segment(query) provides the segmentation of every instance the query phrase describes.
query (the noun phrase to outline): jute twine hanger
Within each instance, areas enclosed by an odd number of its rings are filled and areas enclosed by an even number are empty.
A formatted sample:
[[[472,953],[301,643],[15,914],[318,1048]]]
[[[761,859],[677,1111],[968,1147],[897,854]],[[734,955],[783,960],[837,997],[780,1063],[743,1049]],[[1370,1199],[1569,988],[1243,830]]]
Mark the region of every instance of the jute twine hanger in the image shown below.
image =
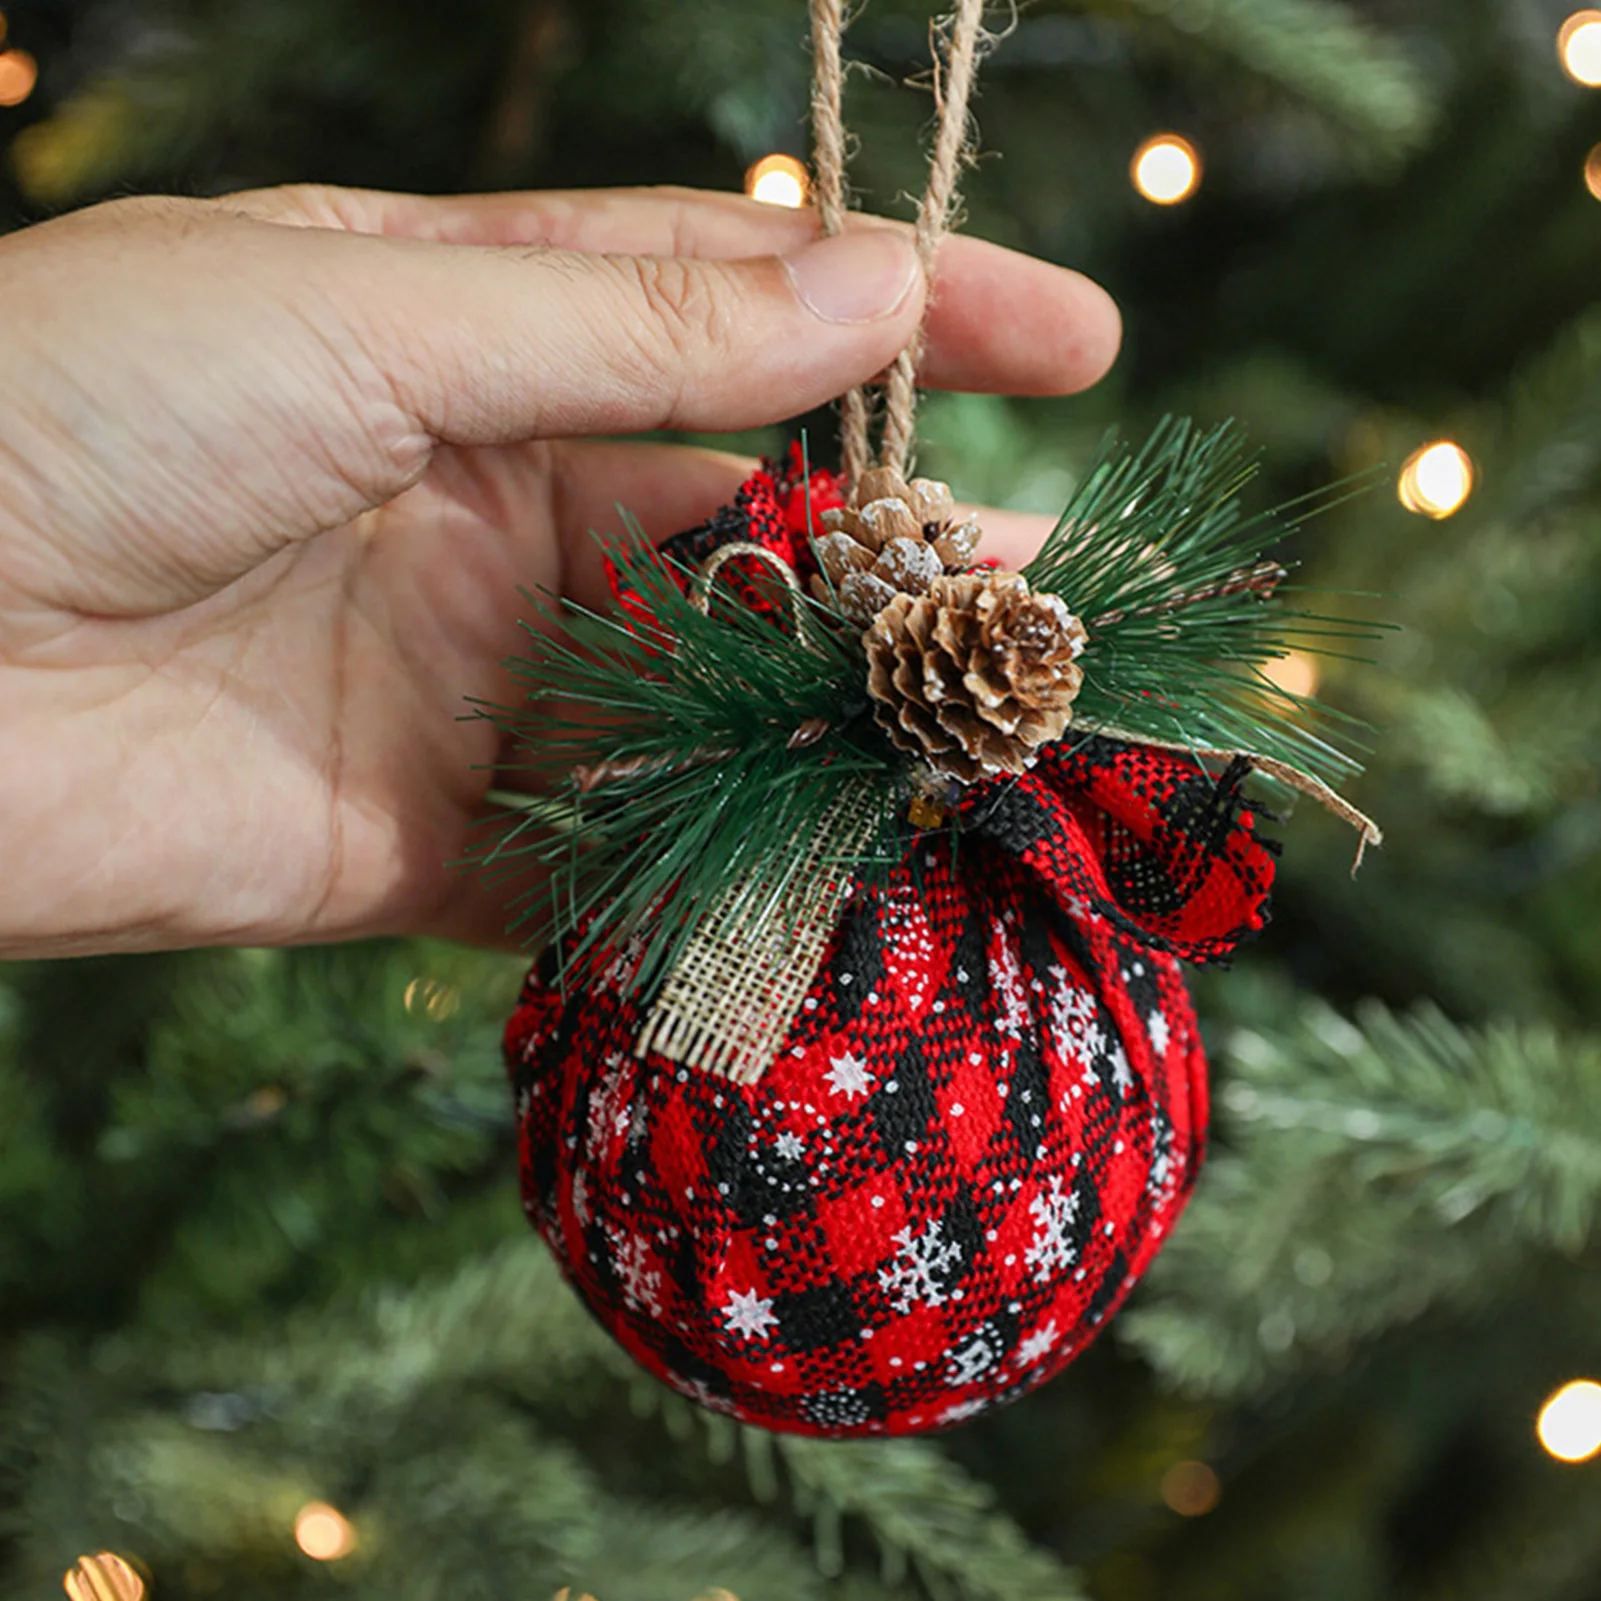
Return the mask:
[[[985,36],[982,23],[986,0],[959,0],[955,12],[933,25],[932,71],[937,123],[928,181],[917,212],[915,240],[919,263],[931,284],[939,244],[958,206],[957,175],[970,156],[968,107]],[[844,0],[810,0],[814,66],[811,102],[814,143],[814,186],[822,233],[835,236],[847,226],[846,175],[848,140],[844,122],[842,40],[849,18]],[[1160,741],[1106,725],[1092,729],[1080,723],[1080,729],[1128,743],[1186,752],[1202,759],[1244,756],[1264,775],[1311,799],[1358,831],[1359,841],[1352,872],[1360,867],[1366,848],[1383,844],[1379,826],[1320,779],[1278,759],[1249,752],[1228,751]],[[915,442],[916,370],[924,342],[922,328],[887,372],[884,387],[884,417],[878,465],[910,478]],[[869,439],[871,408],[865,387],[856,386],[840,398],[843,474],[855,486],[871,460]]]
[[[748,1085],[760,1080],[783,1044],[853,889],[858,856],[871,844],[882,802],[869,780],[847,784],[824,825],[779,863],[763,864],[737,878],[701,921],[670,968],[637,1036],[636,1056],[657,1052],[670,1060]],[[926,280],[932,284],[937,251],[958,204],[957,175],[969,157],[968,106],[983,45],[984,0],[957,0],[956,9],[931,27],[936,126],[926,186],[915,219],[915,248]],[[843,114],[842,36],[848,20],[844,0],[810,0],[813,73],[814,195],[823,235],[839,235],[849,224],[846,184],[848,143]],[[1383,841],[1377,825],[1316,777],[1270,757],[1163,742],[1115,728],[1076,725],[1078,732],[1187,753],[1199,759],[1245,757],[1263,774],[1315,800],[1359,831],[1358,865],[1366,847]],[[878,469],[909,478],[915,445],[916,375],[924,337],[921,327],[884,375]],[[757,558],[780,576],[792,595],[798,641],[804,646],[816,627],[796,574],[783,558],[755,544],[737,542],[718,548],[701,568],[691,598],[704,611],[720,569],[737,555]],[[870,436],[874,409],[867,387],[858,385],[840,397],[842,466],[854,495],[872,466]],[[639,768],[639,763],[614,763],[580,774],[581,790]],[[813,719],[790,738],[792,749],[813,744],[829,730],[825,719]],[[1256,581],[1256,568],[1240,580]]]
[[[915,247],[926,282],[932,284],[937,251],[958,206],[957,174],[970,157],[968,108],[981,54],[985,0],[959,0],[955,11],[931,27],[932,84],[936,108],[936,127],[927,182],[915,221]],[[842,40],[848,21],[844,0],[811,0],[811,26],[814,61],[811,103],[814,150],[814,189],[822,234],[829,237],[843,232],[847,222],[846,175],[848,141],[844,122]],[[879,466],[910,478],[915,441],[916,373],[924,338],[921,327],[885,374]],[[850,484],[858,484],[871,459],[869,439],[871,409],[866,389],[858,385],[840,397],[842,470]]]

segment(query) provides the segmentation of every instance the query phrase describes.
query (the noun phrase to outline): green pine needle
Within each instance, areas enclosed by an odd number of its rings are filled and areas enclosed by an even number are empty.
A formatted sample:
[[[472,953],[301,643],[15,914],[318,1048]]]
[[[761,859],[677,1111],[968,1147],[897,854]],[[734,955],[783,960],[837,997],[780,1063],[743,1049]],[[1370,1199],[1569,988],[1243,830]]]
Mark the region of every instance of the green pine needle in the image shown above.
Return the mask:
[[[531,694],[521,709],[481,704],[480,712],[517,737],[525,757],[520,770],[562,803],[566,813],[553,829],[549,808],[525,811],[479,859],[482,866],[508,873],[534,868],[536,884],[515,903],[519,922],[543,934],[585,932],[568,956],[569,967],[632,938],[642,942],[642,960],[633,984],[648,990],[739,877],[761,875],[768,893],[778,892],[797,840],[814,837],[854,781],[868,777],[882,800],[867,857],[887,863],[897,857],[898,814],[908,783],[902,762],[872,724],[857,633],[806,596],[791,597],[807,621],[804,638],[773,619],[720,599],[706,613],[677,582],[696,575],[657,556],[632,529],[627,545],[612,553],[625,588],[635,591],[649,620],[615,618],[529,596],[544,627],[525,625],[529,644],[509,665]],[[574,771],[604,766],[617,772],[587,792]],[[791,748],[796,734],[818,720],[828,726],[815,742]]]
[[[1335,737],[1317,733],[1319,725],[1339,730],[1347,744],[1359,725],[1274,685],[1261,669],[1296,645],[1316,650],[1316,640],[1367,637],[1343,621],[1288,610],[1257,592],[1222,594],[1181,604],[1183,598],[1219,588],[1260,563],[1265,550],[1312,511],[1246,514],[1238,498],[1257,470],[1239,429],[1230,422],[1203,433],[1187,420],[1167,418],[1138,450],[1107,441],[1039,554],[1023,571],[1036,590],[1060,595],[1089,628],[1090,640],[1081,662],[1086,677],[1073,711],[1079,730],[1115,729],[1168,745],[1259,754],[1298,767],[1332,783],[1352,775],[1360,766]]]
[[[531,875],[532,885],[513,902],[517,923],[538,937],[569,936],[566,971],[633,940],[641,957],[632,985],[648,991],[739,880],[776,899],[805,841],[828,832],[830,812],[862,778],[880,799],[866,853],[845,865],[858,874],[880,872],[902,856],[909,833],[900,816],[915,774],[874,723],[860,632],[832,607],[800,594],[775,593],[776,618],[735,603],[721,591],[703,611],[695,573],[663,559],[632,526],[612,560],[639,605],[615,617],[529,595],[537,616],[511,669],[530,697],[521,708],[480,703],[479,712],[516,738],[535,802],[520,802],[477,862],[500,876]],[[1244,513],[1239,498],[1256,467],[1232,424],[1207,432],[1170,418],[1136,451],[1109,442],[1026,575],[1035,590],[1059,594],[1090,629],[1074,731],[1106,730],[1188,749],[1249,752],[1338,783],[1358,766],[1326,728],[1348,734],[1356,726],[1271,684],[1261,669],[1292,645],[1357,636],[1347,624],[1279,605],[1277,567],[1255,586],[1238,584],[1294,519]]]

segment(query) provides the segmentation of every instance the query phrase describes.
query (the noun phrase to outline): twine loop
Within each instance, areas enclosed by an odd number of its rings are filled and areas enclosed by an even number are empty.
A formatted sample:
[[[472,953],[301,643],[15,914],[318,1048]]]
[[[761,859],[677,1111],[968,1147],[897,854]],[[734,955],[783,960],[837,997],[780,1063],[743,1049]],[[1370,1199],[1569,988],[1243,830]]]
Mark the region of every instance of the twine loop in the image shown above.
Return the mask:
[[[819,619],[813,615],[798,574],[788,561],[767,547],[750,541],[731,541],[716,548],[700,567],[690,593],[690,600],[703,615],[709,614],[713,587],[723,567],[732,559],[746,557],[758,559],[783,580],[791,601],[791,611],[797,640],[806,648],[814,649],[827,641]],[[800,742],[809,745],[819,735]]]
[[[939,244],[958,210],[957,174],[971,158],[968,109],[981,51],[985,0],[958,0],[954,12],[931,25],[932,84],[936,108],[936,127],[927,182],[915,220],[915,246],[924,277],[931,285]],[[848,22],[844,0],[810,0],[814,62],[812,109],[816,200],[823,235],[830,236],[843,232],[847,216],[845,172],[848,150],[843,115],[842,35]],[[911,478],[915,445],[916,374],[924,337],[921,327],[885,374],[883,423],[879,465]],[[858,385],[841,397],[841,453],[845,475],[854,486],[871,460],[869,437],[871,414],[866,389]]]

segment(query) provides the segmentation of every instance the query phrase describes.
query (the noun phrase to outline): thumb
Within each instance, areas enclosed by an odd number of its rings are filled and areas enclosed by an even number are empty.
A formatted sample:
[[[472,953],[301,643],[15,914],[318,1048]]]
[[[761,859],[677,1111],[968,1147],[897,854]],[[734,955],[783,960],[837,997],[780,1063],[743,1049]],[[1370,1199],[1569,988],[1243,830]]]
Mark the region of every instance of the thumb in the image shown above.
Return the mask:
[[[812,242],[787,258],[711,261],[676,257],[596,256],[556,250],[384,242],[381,248],[406,254],[407,262],[391,261],[380,300],[352,310],[366,334],[369,354],[418,423],[436,439],[462,444],[671,428],[728,431],[768,424],[823,403],[884,368],[916,333],[926,292],[911,242],[896,231],[872,229]]]

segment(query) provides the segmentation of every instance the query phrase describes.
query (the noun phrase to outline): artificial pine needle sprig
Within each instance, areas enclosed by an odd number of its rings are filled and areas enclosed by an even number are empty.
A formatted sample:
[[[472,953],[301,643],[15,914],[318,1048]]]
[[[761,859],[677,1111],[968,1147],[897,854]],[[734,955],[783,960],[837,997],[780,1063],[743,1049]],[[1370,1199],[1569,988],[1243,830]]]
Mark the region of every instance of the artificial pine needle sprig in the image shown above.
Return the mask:
[[[1308,715],[1340,728],[1348,743],[1361,725],[1276,687],[1261,668],[1297,644],[1316,648],[1316,639],[1366,637],[1347,623],[1285,608],[1274,602],[1286,573],[1263,553],[1314,508],[1247,514],[1238,498],[1257,470],[1239,429],[1230,422],[1204,432],[1187,420],[1166,418],[1137,450],[1111,440],[1104,445],[1041,551],[1023,571],[1035,590],[1060,594],[1085,622],[1089,635],[1074,722],[1079,731],[1104,729],[1189,749],[1238,751],[1265,757],[1333,782],[1360,770],[1355,758],[1308,726]]]
[[[789,592],[790,617],[707,595],[708,578],[651,550],[634,526],[611,556],[628,607],[610,616],[536,596],[524,650],[508,664],[530,696],[521,708],[480,704],[480,712],[515,737],[536,798],[518,807],[478,863],[505,876],[531,870],[534,883],[515,904],[518,923],[539,938],[562,934],[568,971],[630,944],[630,987],[650,990],[729,895],[777,905],[809,843],[829,840],[841,808],[871,794],[872,827],[836,860],[849,875],[871,878],[905,853],[904,803],[928,773],[875,723],[862,628],[843,617],[833,583],[822,583],[823,600]],[[1139,449],[1106,444],[1038,556],[1023,571],[1034,594],[1059,597],[1088,629],[1069,738],[1096,733],[1204,752],[1244,752],[1296,788],[1337,781],[1359,769],[1353,756],[1317,728],[1333,725],[1347,738],[1360,726],[1275,687],[1261,669],[1292,646],[1363,631],[1279,604],[1287,570],[1263,553],[1310,509],[1251,515],[1239,503],[1256,465],[1232,424],[1208,431],[1168,418]]]
[[[871,719],[857,632],[807,596],[790,597],[810,625],[799,631],[737,604],[696,605],[694,573],[657,554],[632,527],[626,543],[611,553],[623,589],[638,598],[628,615],[608,616],[529,594],[537,617],[510,669],[531,696],[520,708],[479,703],[479,712],[516,738],[521,755],[517,768],[545,798],[511,821],[477,861],[504,876],[532,870],[537,882],[516,902],[517,922],[538,937],[584,931],[565,955],[569,969],[633,940],[641,958],[631,984],[648,990],[742,875],[772,875],[802,841],[816,837],[844,793],[865,777],[880,800],[867,859],[889,858],[908,779]]]

